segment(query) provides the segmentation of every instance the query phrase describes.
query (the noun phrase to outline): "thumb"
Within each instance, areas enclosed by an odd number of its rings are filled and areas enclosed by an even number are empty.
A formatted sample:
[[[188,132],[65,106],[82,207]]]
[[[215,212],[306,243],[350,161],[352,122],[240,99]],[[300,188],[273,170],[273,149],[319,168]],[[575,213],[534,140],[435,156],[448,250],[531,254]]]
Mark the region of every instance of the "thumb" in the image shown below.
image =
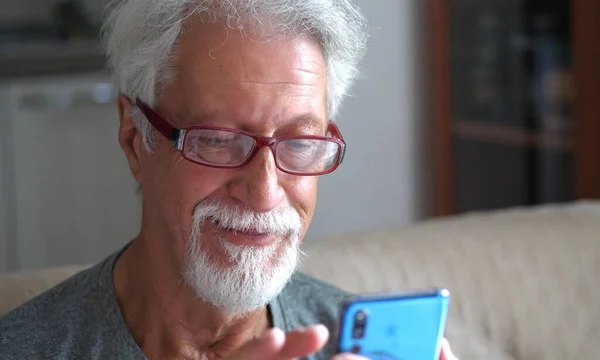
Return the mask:
[[[453,354],[448,341],[444,338],[442,341],[441,353],[440,360],[458,360],[458,358]]]
[[[260,337],[252,340],[233,352],[233,353],[226,357],[226,360],[262,360],[275,358],[285,344],[285,334],[281,329],[273,328],[268,330]]]

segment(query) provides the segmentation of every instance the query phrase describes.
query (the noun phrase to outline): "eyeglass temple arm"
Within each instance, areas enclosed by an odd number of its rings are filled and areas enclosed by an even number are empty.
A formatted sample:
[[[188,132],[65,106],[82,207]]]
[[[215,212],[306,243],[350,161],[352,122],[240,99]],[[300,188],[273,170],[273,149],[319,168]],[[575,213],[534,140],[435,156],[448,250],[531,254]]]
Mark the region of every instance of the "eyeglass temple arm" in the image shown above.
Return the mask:
[[[136,104],[152,125],[154,127],[162,134],[168,139],[175,144],[178,140],[181,130],[177,129],[173,127],[160,116],[150,108],[144,104],[141,100],[137,99]]]
[[[342,135],[334,121],[330,121],[329,124],[329,131],[333,137],[338,139],[342,141],[343,143],[340,156],[339,159],[339,163],[340,165],[343,161],[345,155],[346,149],[346,145]]]
[[[337,126],[334,121],[329,121],[329,131],[334,138],[337,138],[343,141],[344,141],[343,137]]]

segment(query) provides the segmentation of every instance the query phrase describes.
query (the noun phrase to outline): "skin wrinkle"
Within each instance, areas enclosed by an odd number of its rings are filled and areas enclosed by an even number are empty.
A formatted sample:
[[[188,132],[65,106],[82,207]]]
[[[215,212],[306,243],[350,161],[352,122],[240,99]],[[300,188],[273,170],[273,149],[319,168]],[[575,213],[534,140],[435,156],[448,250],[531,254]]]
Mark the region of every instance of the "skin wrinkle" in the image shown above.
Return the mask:
[[[254,132],[261,135],[266,136],[296,135],[307,134],[311,135],[315,134],[324,135],[326,131],[323,120],[317,119],[315,115],[309,116],[315,118],[314,123],[309,126],[302,125],[299,129],[286,130],[275,134],[273,132],[256,130],[248,127],[241,127],[241,129]],[[234,128],[239,128],[230,124],[243,122],[237,119],[224,119],[217,116],[218,112],[214,112],[208,116],[204,114],[188,116],[183,123],[180,127],[187,127],[192,126],[186,124],[191,124],[196,125],[200,124],[205,125],[222,126]],[[312,88],[316,85],[306,84],[292,84],[288,81],[278,81],[270,82],[250,80],[236,82],[247,85],[247,91],[257,93],[269,92],[269,90],[262,90],[263,86],[266,88],[271,86],[282,85],[291,85],[295,86]],[[322,77],[317,72],[306,69],[295,69],[298,73],[307,74],[318,78]],[[323,71],[325,70],[324,65],[311,61],[304,62],[319,68]],[[244,68],[244,76],[248,78],[247,72]],[[183,116],[176,116],[176,118],[183,118]],[[199,61],[197,66],[202,66]],[[257,85],[261,90],[256,90]],[[281,119],[279,116],[277,120]]]
[[[187,128],[198,125],[207,126],[213,126],[224,127],[249,131],[259,135],[271,137],[276,136],[301,135],[325,135],[326,129],[324,122],[312,113],[307,113],[296,116],[290,122],[280,116],[274,116],[276,123],[282,123],[291,122],[293,125],[291,129],[288,129],[284,126],[273,133],[269,133],[254,131],[249,127],[243,125],[245,118],[241,117],[239,118],[231,116],[225,117],[217,112],[207,113],[205,110],[202,114],[176,116],[167,119],[174,127],[181,128]],[[178,149],[171,149],[170,151],[178,152]],[[175,125],[176,122],[183,125]],[[183,120],[176,121],[175,118]]]
[[[169,118],[173,126],[180,128],[186,128],[195,125],[208,125],[240,128],[241,126],[234,123],[241,123],[245,120],[256,118],[258,119],[252,122],[265,128],[267,127],[262,123],[260,117],[242,109],[234,113],[229,112],[227,117],[220,115],[224,112],[217,110],[213,110],[207,107],[202,106],[198,106],[199,110],[190,110],[180,107],[175,116]],[[240,94],[252,92],[256,95],[264,95],[268,92],[279,91],[277,90],[266,89],[263,91],[258,91],[256,86],[245,86],[243,91],[230,92],[226,94],[214,93],[208,96],[206,100],[211,101],[217,98],[228,97],[234,97]],[[270,131],[261,130],[257,125],[250,130],[260,135],[269,136],[275,132],[274,130],[279,128],[282,123],[289,121],[280,115],[281,122],[274,123],[273,119],[265,119],[264,123],[269,124]],[[320,121],[323,127],[326,122],[323,118],[312,114],[312,117]],[[300,99],[306,96],[295,95],[292,99],[293,103],[298,101],[293,98]],[[221,107],[225,108],[228,106],[222,105]]]
[[[290,73],[307,74],[314,76],[320,80],[319,78],[324,76],[325,68],[324,63],[319,64],[315,61],[302,59],[300,63],[293,67]],[[275,80],[267,82],[265,81],[258,81],[255,79],[251,79],[248,75],[248,69],[246,69],[246,65],[249,61],[245,60],[233,65],[237,67],[242,73],[243,81],[236,77],[235,81],[245,83],[249,85],[271,84],[289,85],[290,81],[281,81]],[[193,109],[190,113],[189,109],[184,110],[182,109],[179,114],[174,115],[174,124],[178,127],[186,127],[193,125],[193,121],[199,119],[203,119],[202,113],[196,114]],[[196,69],[202,69],[206,61],[212,61],[205,57],[201,57],[193,62]],[[220,70],[228,71],[232,64],[225,65],[223,62],[218,64]],[[272,132],[256,130],[256,133],[266,136],[271,136]],[[203,113],[211,113],[212,111],[206,108],[205,104],[201,104],[205,106],[198,106]],[[224,94],[214,93],[212,97],[216,98],[231,95],[233,94]],[[256,91],[256,87],[249,86],[245,91],[254,91],[260,94],[262,91]],[[299,47],[298,51],[305,51],[302,47],[306,47],[307,45],[303,43],[294,45]],[[310,88],[315,86],[311,84],[294,84],[294,86],[305,86]],[[178,119],[185,119],[185,124],[176,122]],[[221,82],[228,83],[227,77],[220,79]],[[241,37],[241,46],[244,46],[245,37]],[[225,27],[222,27],[228,35],[230,30]],[[301,81],[302,76],[295,76],[294,78]],[[308,68],[312,66],[317,71],[312,71]],[[187,32],[192,32],[191,27]],[[266,63],[266,57],[262,61]],[[183,114],[187,114],[188,115],[184,118]],[[178,46],[181,46],[181,42],[179,42]],[[181,57],[177,61],[181,62]],[[259,76],[264,76],[264,74],[260,74]],[[244,115],[248,114],[244,111]],[[239,118],[243,116],[235,116]],[[232,128],[236,126],[228,126]],[[320,71],[322,74],[318,75]],[[179,50],[178,53],[182,53]],[[215,51],[216,54],[219,51]],[[180,66],[183,64],[177,64]],[[268,92],[269,90],[263,91]]]

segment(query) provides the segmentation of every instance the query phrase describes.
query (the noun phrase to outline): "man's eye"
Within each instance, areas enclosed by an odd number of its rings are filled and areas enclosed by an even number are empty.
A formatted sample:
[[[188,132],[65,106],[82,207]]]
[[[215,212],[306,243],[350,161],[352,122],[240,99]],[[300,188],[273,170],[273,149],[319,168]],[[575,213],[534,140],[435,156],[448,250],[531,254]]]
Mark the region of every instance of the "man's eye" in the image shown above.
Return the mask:
[[[304,151],[312,149],[313,145],[309,142],[295,141],[293,141],[286,144],[287,149],[293,151]]]
[[[213,138],[202,137],[197,139],[198,143],[202,145],[209,146],[223,146],[231,144],[232,140],[233,139]]]

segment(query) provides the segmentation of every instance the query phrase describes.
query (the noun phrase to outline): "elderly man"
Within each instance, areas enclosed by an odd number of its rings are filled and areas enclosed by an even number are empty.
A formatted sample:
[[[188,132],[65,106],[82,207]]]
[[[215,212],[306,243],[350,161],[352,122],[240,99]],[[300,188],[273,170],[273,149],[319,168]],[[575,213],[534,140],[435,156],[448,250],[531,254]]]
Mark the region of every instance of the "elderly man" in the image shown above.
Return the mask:
[[[315,209],[318,176],[334,172],[344,157],[345,143],[333,119],[356,73],[367,39],[362,14],[346,0],[118,0],[109,5],[105,29],[107,52],[122,95],[118,98],[119,140],[133,175],[140,185],[143,197],[143,219],[140,233],[131,243],[94,267],[79,274],[0,319],[0,358],[15,359],[295,359],[359,358],[351,354],[335,354],[335,341],[328,332],[336,328],[338,307],[345,294],[338,289],[296,272],[300,244]],[[453,358],[445,345],[442,358]]]

